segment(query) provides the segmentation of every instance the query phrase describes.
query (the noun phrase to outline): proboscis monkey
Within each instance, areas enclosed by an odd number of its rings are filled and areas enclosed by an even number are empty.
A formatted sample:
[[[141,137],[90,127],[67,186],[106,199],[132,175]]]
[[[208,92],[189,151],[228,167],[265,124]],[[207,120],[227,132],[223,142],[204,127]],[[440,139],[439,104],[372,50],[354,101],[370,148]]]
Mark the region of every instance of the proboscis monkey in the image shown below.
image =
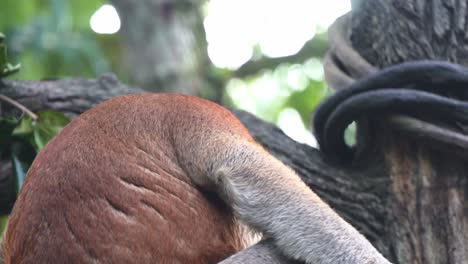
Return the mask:
[[[283,256],[303,262],[316,264],[329,263],[388,263],[365,238],[341,218],[303,183],[293,171],[274,158],[255,142],[238,120],[227,110],[211,102],[194,97],[172,94],[142,94],[117,97],[101,104],[76,118],[40,152],[31,167],[11,214],[4,240],[4,263],[180,263],[251,263],[290,263]],[[267,239],[245,250],[247,233],[241,222],[264,235]]]

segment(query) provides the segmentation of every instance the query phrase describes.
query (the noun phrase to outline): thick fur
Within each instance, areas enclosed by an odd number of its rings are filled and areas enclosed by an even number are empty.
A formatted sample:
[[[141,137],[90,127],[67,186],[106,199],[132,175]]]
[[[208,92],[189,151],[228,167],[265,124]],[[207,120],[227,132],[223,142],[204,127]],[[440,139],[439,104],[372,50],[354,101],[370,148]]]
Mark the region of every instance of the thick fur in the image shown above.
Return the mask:
[[[105,102],[76,118],[39,153],[30,170],[11,215],[5,237],[5,263],[216,263],[245,248],[244,235],[238,219],[270,238],[275,247],[288,257],[311,263],[388,263],[363,236],[339,217],[308,188],[295,173],[270,155],[256,143],[236,118],[225,109],[208,101],[189,96],[170,94],[145,94],[118,97]],[[268,263],[254,257],[260,254],[250,253],[243,263]],[[264,243],[259,245],[260,252],[265,252]]]

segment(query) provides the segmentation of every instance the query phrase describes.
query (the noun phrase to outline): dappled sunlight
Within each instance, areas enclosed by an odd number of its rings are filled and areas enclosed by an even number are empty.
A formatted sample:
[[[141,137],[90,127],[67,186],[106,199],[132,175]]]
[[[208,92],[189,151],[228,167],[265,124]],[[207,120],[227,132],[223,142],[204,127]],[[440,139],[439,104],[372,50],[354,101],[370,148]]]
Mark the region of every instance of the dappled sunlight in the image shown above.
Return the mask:
[[[271,57],[280,57],[295,54],[303,47],[304,43],[313,37],[317,30],[325,30],[336,18],[350,10],[350,3],[346,0],[332,0],[323,2],[295,0],[291,1],[245,0],[232,1],[210,0],[207,6],[207,15],[204,22],[209,48],[209,56],[213,63],[219,67],[235,69],[250,59],[255,45],[259,45],[261,52],[265,55]]]
[[[296,141],[314,146],[316,146],[315,140],[308,128],[310,120],[310,113],[320,100],[324,98],[327,93],[327,90],[323,82],[323,70],[321,60],[314,58],[308,60],[303,64],[299,64],[289,65],[285,64],[281,65],[274,70],[265,71],[257,76],[248,78],[244,80],[236,79],[230,81],[227,87],[227,94],[237,108],[247,111],[255,115],[264,120],[277,124],[285,133]]]
[[[295,109],[291,108],[286,108],[280,112],[277,123],[284,133],[293,139],[301,143],[307,144],[314,147],[317,147],[317,143],[315,139],[309,131],[307,130],[302,121],[299,113]]]
[[[113,34],[118,32],[120,28],[121,24],[119,16],[115,8],[111,5],[105,4],[98,9],[91,17],[90,22],[90,26],[93,31],[99,34]]]
[[[304,63],[304,72],[309,78],[313,80],[322,81],[324,78],[324,72],[321,61],[317,58],[311,58]]]
[[[226,90],[228,95],[233,101],[236,107],[249,112],[255,115],[258,115],[257,110],[255,99],[251,94],[251,90],[243,80],[237,79],[231,79],[227,85]]]
[[[295,0],[291,1],[245,0],[232,1],[212,0],[206,6],[206,17],[204,23],[207,36],[209,58],[218,67],[234,70],[238,68],[255,56],[261,55],[253,53],[257,46],[260,53],[267,57],[281,57],[295,54],[318,32],[324,32],[335,19],[351,9],[349,1],[345,0],[332,0],[323,2]],[[315,140],[306,127],[310,114],[305,111],[312,111],[313,107],[326,95],[323,83],[323,70],[321,61],[317,58],[311,58],[302,64],[288,65],[281,65],[274,70],[269,70],[243,80],[230,81],[226,92],[236,107],[250,112],[267,121],[276,123],[285,133],[299,142],[316,146]]]
[[[298,65],[294,65],[290,67],[289,68],[287,74],[287,84],[291,89],[296,91],[300,91],[304,90],[307,86],[309,82],[308,78],[304,72],[304,70],[302,66]]]

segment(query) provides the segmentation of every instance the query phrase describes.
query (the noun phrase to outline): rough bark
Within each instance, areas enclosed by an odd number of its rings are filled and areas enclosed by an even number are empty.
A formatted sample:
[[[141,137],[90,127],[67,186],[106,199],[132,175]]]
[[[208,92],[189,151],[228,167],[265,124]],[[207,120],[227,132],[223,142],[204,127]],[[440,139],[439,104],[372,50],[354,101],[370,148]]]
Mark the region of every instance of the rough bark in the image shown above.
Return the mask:
[[[468,259],[468,239],[467,180],[468,172],[465,159],[453,155],[448,148],[444,151],[431,149],[427,143],[411,141],[391,129],[388,124],[382,122],[377,144],[381,144],[390,176],[388,216],[385,227],[389,253],[392,260],[397,263],[466,263]],[[468,65],[467,0],[435,0],[431,1],[417,0],[360,0],[353,3],[353,7],[351,40],[356,50],[373,65],[382,67],[405,61],[425,59],[439,59]]]
[[[63,113],[69,117],[73,117],[87,110],[101,102],[116,96],[133,93],[141,93],[146,92],[139,88],[130,87],[119,82],[115,75],[111,74],[105,74],[94,80],[86,79],[70,79],[42,81],[17,81],[3,80],[0,84],[0,93],[16,100],[30,109],[35,112],[42,109],[52,109]],[[5,115],[14,115],[18,110],[9,105],[0,103],[0,114]]]
[[[447,60],[468,66],[467,1],[461,0],[434,0],[430,1],[422,0],[378,0],[372,1],[366,0],[354,1],[351,39],[356,50],[372,64],[379,67],[386,66],[405,61],[427,59],[434,59]]]

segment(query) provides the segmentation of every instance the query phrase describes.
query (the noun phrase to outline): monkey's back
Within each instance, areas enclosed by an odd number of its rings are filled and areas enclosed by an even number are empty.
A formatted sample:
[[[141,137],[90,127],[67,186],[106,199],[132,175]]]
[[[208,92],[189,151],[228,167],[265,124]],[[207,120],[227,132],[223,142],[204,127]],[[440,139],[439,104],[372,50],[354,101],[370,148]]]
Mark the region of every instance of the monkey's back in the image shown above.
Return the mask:
[[[229,210],[215,195],[199,191],[179,163],[177,151],[173,145],[175,129],[185,129],[177,122],[198,120],[203,123],[204,119],[213,118],[210,122],[228,126],[230,120],[215,120],[231,116],[226,110],[203,100],[181,95],[161,95],[146,94],[120,97],[106,102],[76,118],[40,152],[30,169],[10,218],[5,239],[6,263],[214,263],[221,260],[242,248],[241,234]]]

